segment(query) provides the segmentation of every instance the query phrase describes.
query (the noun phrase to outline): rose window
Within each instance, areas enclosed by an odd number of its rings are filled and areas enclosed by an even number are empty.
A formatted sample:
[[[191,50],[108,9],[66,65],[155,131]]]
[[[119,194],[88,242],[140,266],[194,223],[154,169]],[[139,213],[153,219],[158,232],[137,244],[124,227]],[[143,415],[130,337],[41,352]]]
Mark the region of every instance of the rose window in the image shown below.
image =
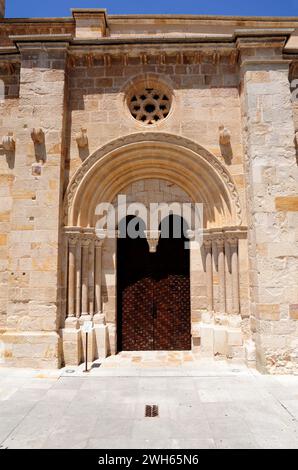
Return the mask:
[[[129,108],[132,115],[135,119],[149,125],[155,124],[157,122],[167,117],[169,113],[171,105],[171,100],[169,95],[163,92],[153,88],[146,88],[139,93],[133,94],[129,100],[128,103]]]

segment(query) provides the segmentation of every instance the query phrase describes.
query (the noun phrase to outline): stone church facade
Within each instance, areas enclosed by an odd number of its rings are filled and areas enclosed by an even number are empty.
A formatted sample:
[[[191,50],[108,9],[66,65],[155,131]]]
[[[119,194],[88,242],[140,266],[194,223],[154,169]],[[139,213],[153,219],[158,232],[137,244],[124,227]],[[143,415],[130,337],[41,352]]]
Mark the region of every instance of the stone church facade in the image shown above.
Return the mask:
[[[80,364],[84,359],[84,335],[81,328],[86,320],[94,322],[88,354],[90,359],[102,358],[127,349],[190,349],[200,357],[238,358],[266,373],[298,373],[298,210],[297,183],[298,133],[298,18],[258,18],[183,16],[113,16],[100,9],[74,9],[70,18],[0,20],[1,136],[0,165],[0,361],[3,366],[50,368]],[[179,240],[159,240],[159,233],[144,230],[145,240],[121,241],[118,228],[112,238],[106,230],[96,231],[98,203],[115,203],[119,195],[126,195],[128,203],[203,203],[203,244],[190,240],[190,250],[180,250]]]

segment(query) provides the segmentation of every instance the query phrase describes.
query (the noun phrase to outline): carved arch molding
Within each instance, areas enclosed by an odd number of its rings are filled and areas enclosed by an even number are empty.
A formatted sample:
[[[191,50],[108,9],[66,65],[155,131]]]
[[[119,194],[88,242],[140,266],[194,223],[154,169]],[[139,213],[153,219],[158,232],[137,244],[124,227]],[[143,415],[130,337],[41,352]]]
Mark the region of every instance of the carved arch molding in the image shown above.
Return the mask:
[[[89,184],[89,199],[85,204],[91,206],[90,197],[95,197],[93,189],[90,196],[90,183],[96,174],[98,188],[97,193],[98,201],[110,202],[121,190],[121,182],[118,183],[117,191],[113,193],[106,188],[115,186],[115,181],[120,181],[120,175],[127,175],[127,179],[122,183],[123,188],[130,181],[145,177],[159,176],[177,183],[188,193],[194,202],[205,202],[211,193],[215,194],[214,205],[218,206],[223,199],[230,214],[228,225],[242,226],[242,213],[239,195],[234,182],[228,171],[216,157],[202,146],[184,137],[160,132],[142,132],[121,137],[106,144],[89,156],[82,164],[73,176],[66,191],[64,201],[64,222],[66,226],[90,225],[90,220],[80,224],[78,214],[81,209],[83,199]],[[137,172],[138,164],[144,161],[143,168],[147,173]],[[167,166],[171,171],[167,174],[161,170]],[[109,181],[111,173],[115,173],[114,178]],[[227,225],[224,219],[222,225]]]

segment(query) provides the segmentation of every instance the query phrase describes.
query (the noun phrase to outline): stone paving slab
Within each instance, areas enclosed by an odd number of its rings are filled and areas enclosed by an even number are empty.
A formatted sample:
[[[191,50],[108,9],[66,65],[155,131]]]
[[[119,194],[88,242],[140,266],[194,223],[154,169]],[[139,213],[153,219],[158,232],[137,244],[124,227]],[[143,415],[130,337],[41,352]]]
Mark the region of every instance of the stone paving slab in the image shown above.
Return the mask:
[[[138,366],[127,368],[94,368],[87,374],[82,372],[82,367],[73,368],[73,373],[67,373],[65,368],[58,371],[43,371],[0,368],[0,448],[96,448],[100,449],[125,448],[155,448],[159,449],[202,448],[298,448],[298,377],[288,376],[263,376],[253,369],[249,369],[242,364],[237,365],[222,361],[196,361],[196,369],[192,369],[190,375],[188,367],[143,368]],[[145,404],[155,404],[159,406],[159,416],[155,418],[145,418]]]

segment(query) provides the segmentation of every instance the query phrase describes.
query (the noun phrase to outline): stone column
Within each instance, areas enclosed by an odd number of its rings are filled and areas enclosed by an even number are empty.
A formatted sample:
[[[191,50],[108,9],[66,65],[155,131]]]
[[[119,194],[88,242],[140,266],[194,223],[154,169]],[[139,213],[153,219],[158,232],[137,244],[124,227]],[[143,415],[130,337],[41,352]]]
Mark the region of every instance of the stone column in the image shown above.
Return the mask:
[[[211,240],[208,240],[204,242],[205,253],[206,257],[205,259],[206,267],[206,272],[207,292],[207,307],[210,312],[214,311],[213,310],[213,277],[212,256],[212,244]]]
[[[241,97],[247,183],[246,188],[248,205],[250,293],[250,310],[253,328],[253,338],[256,343],[257,368],[267,373],[298,372],[297,349],[298,336],[297,321],[290,311],[298,302],[297,280],[298,276],[298,247],[295,238],[295,227],[298,209],[297,190],[298,171],[294,141],[295,133],[289,76],[289,61],[284,58],[283,51],[287,36],[272,37],[248,38],[239,38],[237,44],[240,54],[241,76]]]
[[[81,285],[82,273],[82,252],[81,239],[79,236],[77,243],[77,248],[76,246],[77,251],[76,256],[76,317],[80,319],[81,313],[81,291],[82,283]]]
[[[212,281],[213,287],[213,307],[214,311],[218,313],[220,311],[219,302],[219,282],[218,261],[218,251],[217,244],[215,239],[212,239],[211,242],[212,258],[211,256],[212,264],[212,271],[213,277]]]
[[[108,344],[108,328],[105,322],[105,316],[102,311],[102,248],[104,240],[105,234],[103,234],[102,238],[97,238],[95,241],[95,313],[94,317],[95,339],[95,358],[104,358],[107,356]]]
[[[224,313],[226,310],[226,306],[225,285],[225,261],[224,244],[224,240],[222,239],[217,239],[216,241],[218,253],[218,265],[219,287],[219,308],[221,313]]]
[[[89,287],[88,290],[89,314],[93,320],[94,311],[95,305],[94,307],[95,299],[95,254],[94,237],[92,236],[90,240],[89,249],[89,259],[88,263],[89,267],[89,279],[88,283]]]
[[[65,233],[65,238],[67,239],[68,259],[68,266],[67,270],[68,274],[67,279],[67,317],[65,321],[65,327],[62,331],[63,349],[63,362],[67,365],[78,365],[81,361],[81,340],[80,336],[79,323],[76,317],[76,299],[77,257],[78,234],[75,233],[77,229],[76,228],[68,227]]]
[[[102,248],[103,240],[96,240],[95,243],[95,314],[101,314],[102,312],[102,289],[101,285],[102,281]]]
[[[235,238],[229,241],[231,256],[231,260],[232,282],[232,312],[237,315],[240,311],[239,292],[239,277],[238,254],[238,240],[239,239]]]
[[[69,237],[68,242],[68,314],[68,318],[75,317],[75,313],[76,281],[76,247],[77,239],[74,237]]]
[[[225,280],[226,290],[225,288],[226,296],[226,312],[228,313],[232,313],[233,309],[233,301],[232,296],[233,298],[232,287],[232,277],[231,256],[231,252],[230,241],[226,239],[224,243],[225,251]]]
[[[92,321],[93,313],[90,309],[93,304],[91,300],[91,293],[94,287],[91,285],[91,281],[93,278],[90,274],[90,247],[93,240],[93,235],[90,229],[86,229],[86,233],[83,235],[82,242],[82,310],[82,314],[80,318],[80,323],[82,326],[85,321]],[[88,359],[91,363],[94,359],[95,355],[95,340],[94,329],[90,335],[89,333],[88,340]],[[82,344],[82,359],[85,360],[86,344],[86,337],[85,333],[81,332]]]
[[[81,291],[82,301],[82,316],[88,316],[89,314],[88,290],[89,284],[89,248],[90,240],[87,238],[83,238],[82,241],[82,287]]]

